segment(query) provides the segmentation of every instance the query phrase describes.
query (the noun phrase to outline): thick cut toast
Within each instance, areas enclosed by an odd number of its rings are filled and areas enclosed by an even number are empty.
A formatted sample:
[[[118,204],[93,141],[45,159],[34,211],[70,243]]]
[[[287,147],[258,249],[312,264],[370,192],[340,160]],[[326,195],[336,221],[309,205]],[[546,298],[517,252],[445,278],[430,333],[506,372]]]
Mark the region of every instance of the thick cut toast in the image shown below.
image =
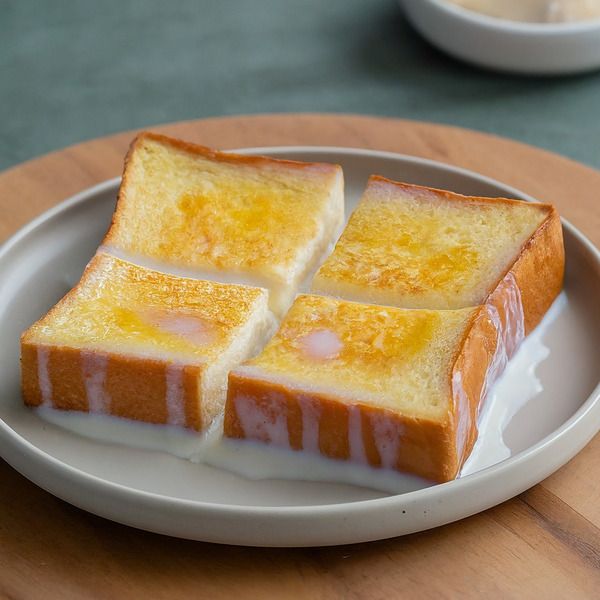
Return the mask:
[[[513,277],[524,313],[526,334],[535,327],[561,289],[564,269],[564,252],[560,219],[553,206],[513,200],[467,197],[449,192],[395,182],[373,175],[359,204],[331,255],[316,273],[312,288],[313,292],[359,301],[406,308],[453,309],[485,304],[503,280]]]
[[[175,277],[140,267],[100,252],[92,259],[78,285],[41,319],[27,330],[21,338],[22,384],[25,403],[34,406],[44,405],[60,409],[98,412],[153,423],[178,425],[202,431],[224,407],[227,374],[230,368],[257,352],[273,328],[272,317],[267,305],[267,291],[262,289]]]
[[[269,290],[271,309],[280,316],[290,304],[300,285],[316,268],[335,240],[344,220],[343,175],[339,165],[297,162],[216,152],[207,148],[145,132],[134,140],[127,157],[117,205],[112,224],[104,241],[104,250],[135,262],[163,270],[174,270],[200,278],[265,287]]]
[[[506,332],[485,307],[440,311],[404,309],[354,303],[323,296],[304,295],[298,297],[283,321],[278,332],[261,354],[230,372],[224,426],[225,436],[252,439],[280,446],[412,473],[436,481],[446,481],[454,478],[471,450],[477,435],[476,419],[480,403],[506,356]]]
[[[416,474],[438,482],[455,478],[477,439],[477,415],[490,387],[527,333],[536,326],[562,287],[564,256],[560,219],[552,206],[502,199],[474,198],[373,177],[335,249],[313,279],[313,295],[300,295],[285,314],[300,285],[316,268],[343,221],[343,182],[340,167],[225,154],[153,134],[141,134],[130,148],[113,222],[101,248],[74,289],[22,336],[22,384],[25,404],[102,413],[153,423],[181,425],[201,432],[224,410],[225,435]],[[271,312],[284,317],[279,331],[258,356],[238,366],[259,352],[275,327]]]

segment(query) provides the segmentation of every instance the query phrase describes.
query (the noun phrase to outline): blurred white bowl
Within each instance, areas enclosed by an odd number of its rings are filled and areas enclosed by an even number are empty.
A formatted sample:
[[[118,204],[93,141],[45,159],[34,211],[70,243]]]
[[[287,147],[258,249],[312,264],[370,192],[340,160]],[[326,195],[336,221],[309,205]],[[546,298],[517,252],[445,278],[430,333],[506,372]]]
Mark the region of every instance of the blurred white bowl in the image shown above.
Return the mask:
[[[481,66],[499,70],[526,74],[557,75],[588,71],[600,68],[600,19],[576,22],[546,24],[514,22],[480,14],[442,0],[400,0],[408,19],[425,38],[440,49],[458,58]]]

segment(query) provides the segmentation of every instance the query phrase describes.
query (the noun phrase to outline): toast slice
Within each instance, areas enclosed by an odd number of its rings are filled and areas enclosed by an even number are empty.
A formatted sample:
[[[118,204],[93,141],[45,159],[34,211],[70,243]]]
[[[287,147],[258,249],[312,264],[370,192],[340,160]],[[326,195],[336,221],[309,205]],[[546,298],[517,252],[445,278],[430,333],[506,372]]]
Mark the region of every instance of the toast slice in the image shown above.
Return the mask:
[[[124,173],[113,221],[104,241],[104,250],[136,263],[161,270],[229,283],[238,283],[268,288],[272,310],[280,316],[291,303],[300,285],[316,268],[330,250],[344,222],[343,173],[338,165],[298,162],[218,152],[204,147],[150,133],[143,133],[134,140],[126,159]]]
[[[561,289],[564,269],[564,252],[560,219],[553,206],[514,200],[467,197],[449,192],[391,181],[379,176],[372,176],[361,200],[331,255],[319,269],[313,281],[312,291],[357,301],[407,308],[432,309],[454,309],[485,304],[503,280],[512,278],[524,313],[525,333],[532,331]]]
[[[500,337],[495,323],[486,307],[438,311],[375,306],[314,295],[302,295],[297,298],[277,332],[259,356],[234,369],[230,374],[223,433],[230,438],[249,439],[278,446],[415,474],[434,481],[447,481],[454,478],[471,451],[477,435],[477,413],[482,400],[505,360],[504,331]]]
[[[99,252],[90,262],[77,286],[43,317],[26,331],[21,339],[22,386],[25,403],[32,406],[44,405],[60,409],[98,412],[151,423],[177,425],[200,431],[208,427],[216,415],[222,411],[225,399],[227,374],[230,368],[257,352],[274,328],[273,318],[268,308],[267,291],[263,289],[182,278],[146,269]]]

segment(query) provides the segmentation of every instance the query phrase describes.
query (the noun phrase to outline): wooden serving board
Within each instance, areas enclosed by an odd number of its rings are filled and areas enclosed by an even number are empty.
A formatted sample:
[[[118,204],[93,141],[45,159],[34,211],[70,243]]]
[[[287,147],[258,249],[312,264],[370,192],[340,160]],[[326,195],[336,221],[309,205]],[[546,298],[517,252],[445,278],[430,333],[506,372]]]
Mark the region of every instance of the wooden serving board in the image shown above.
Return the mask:
[[[118,525],[75,508],[40,490],[0,460],[0,598],[30,598],[243,598],[453,598],[458,597],[525,598],[599,598],[600,591],[600,435],[578,455],[550,478],[514,499],[478,515],[438,529],[393,540],[342,547],[311,549],[253,549],[212,545],[169,538]],[[151,129],[223,149],[280,145],[321,145],[379,149],[424,157],[464,167],[492,177],[558,206],[561,213],[600,246],[600,172],[556,155],[508,140],[452,127],[408,121],[366,117],[300,114],[207,119],[160,126]],[[83,143],[28,162],[0,174],[0,242],[38,214],[80,190],[121,173],[123,158],[133,131]]]

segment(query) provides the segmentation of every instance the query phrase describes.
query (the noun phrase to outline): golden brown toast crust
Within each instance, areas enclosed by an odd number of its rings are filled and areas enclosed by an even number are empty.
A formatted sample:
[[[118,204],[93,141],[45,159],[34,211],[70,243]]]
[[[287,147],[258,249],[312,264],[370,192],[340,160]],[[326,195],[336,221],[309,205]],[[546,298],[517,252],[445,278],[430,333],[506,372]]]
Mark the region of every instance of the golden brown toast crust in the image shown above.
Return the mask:
[[[393,458],[393,464],[386,466],[402,471],[413,473],[430,480],[443,481],[451,479],[454,474],[448,471],[448,461],[439,458],[454,454],[453,430],[451,423],[442,423],[412,418],[364,404],[350,405],[329,394],[303,391],[266,379],[259,379],[232,372],[229,379],[228,395],[225,409],[224,436],[239,439],[247,438],[238,413],[239,408],[252,411],[268,423],[274,424],[283,415],[287,432],[289,447],[295,450],[307,450],[303,446],[303,409],[306,402],[312,402],[318,409],[318,452],[328,458],[344,460],[357,459],[352,455],[351,442],[353,435],[359,435],[364,449],[364,459],[367,464],[377,467],[382,466],[382,456],[376,443],[377,429],[397,432],[402,438],[402,442]],[[358,433],[353,433],[349,413],[357,409],[361,427]],[[259,431],[253,439],[266,443],[273,442],[266,428]]]
[[[102,386],[109,400],[105,412],[109,415],[156,424],[168,424],[168,412],[166,388],[167,373],[170,363],[154,359],[133,357],[95,352],[90,353],[96,357],[106,357],[106,367]],[[86,388],[82,350],[61,346],[45,346],[29,343],[22,343],[21,359],[22,388],[25,405],[38,406],[43,404],[39,375],[38,357],[40,350],[47,352],[47,374],[52,392],[49,407],[65,410],[89,411],[88,394]],[[203,429],[197,390],[201,380],[202,366],[183,366],[182,387],[182,399],[184,403],[184,426],[197,431]]]
[[[548,212],[555,210],[553,205],[541,203],[531,203],[523,200],[501,197],[490,197],[468,196],[454,192],[437,188],[424,186],[396,181],[379,175],[371,175],[367,184],[378,183],[388,184],[396,188],[404,190],[411,193],[415,190],[421,190],[426,193],[430,192],[438,196],[442,196],[445,200],[452,201],[462,201],[467,200],[484,204],[494,204],[499,201],[510,204],[517,205],[527,204],[538,208],[543,211]]]
[[[525,319],[525,330],[526,336],[537,326],[562,289],[565,265],[565,258],[562,227],[559,214],[553,206],[546,205],[550,207],[549,215],[528,241],[523,246],[517,258],[506,273],[513,273],[520,291]],[[498,285],[488,298],[488,302],[494,298]]]
[[[278,165],[301,170],[311,169],[317,167],[334,171],[340,168],[339,166],[331,163],[326,163],[306,162],[275,158],[257,155],[245,155],[228,152],[220,151],[190,142],[148,131],[145,131],[138,134],[131,143],[125,161],[125,172],[126,170],[127,162],[137,146],[142,144],[146,140],[152,140],[188,153],[205,157],[212,160],[236,164],[244,164],[258,166],[274,166]]]

